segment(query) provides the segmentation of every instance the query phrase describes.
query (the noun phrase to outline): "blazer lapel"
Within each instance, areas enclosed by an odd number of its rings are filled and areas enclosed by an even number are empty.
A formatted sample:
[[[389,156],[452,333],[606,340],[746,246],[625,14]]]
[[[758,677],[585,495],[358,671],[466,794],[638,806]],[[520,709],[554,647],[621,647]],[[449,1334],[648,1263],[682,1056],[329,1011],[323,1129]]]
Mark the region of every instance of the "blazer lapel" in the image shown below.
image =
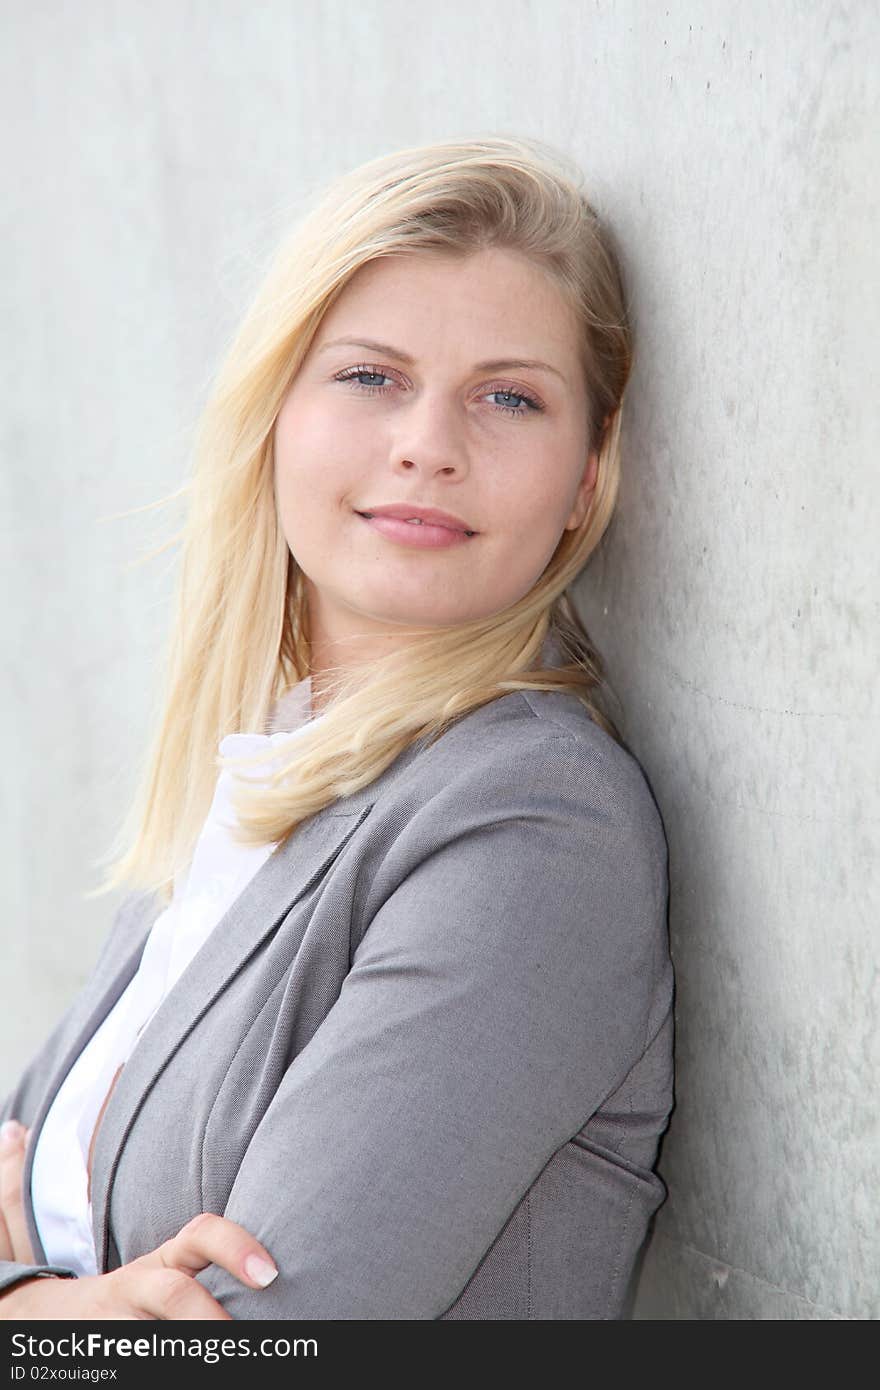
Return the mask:
[[[374,785],[344,801],[345,810],[325,809],[306,822],[266,860],[201,947],[159,1007],[122,1070],[96,1135],[92,1167],[92,1195],[93,1230],[99,1273],[107,1270],[109,1200],[119,1155],[142,1102],[173,1053],[235,975],[296,902],[317,882],[370,812],[373,801],[366,801],[366,793],[376,794]],[[114,982],[114,1001],[124,987],[121,978]],[[134,973],[126,964],[127,980]]]
[[[107,1270],[109,1201],[119,1156],[142,1101],[177,1048],[239,970],[297,901],[316,883],[368,815],[376,799],[422,751],[424,740],[416,740],[372,783],[305,821],[262,865],[193,958],[158,1009],[121,1072],[96,1134],[92,1166],[93,1231],[99,1273]],[[30,1188],[33,1157],[40,1131],[51,1106],[72,1065],[136,973],[148,934],[163,906],[155,893],[137,894],[125,932],[131,944],[108,986],[94,985],[94,1003],[88,985],[80,1003],[86,1017],[55,1071],[33,1122],[23,1177],[27,1226],[38,1263],[47,1263],[35,1221]]]

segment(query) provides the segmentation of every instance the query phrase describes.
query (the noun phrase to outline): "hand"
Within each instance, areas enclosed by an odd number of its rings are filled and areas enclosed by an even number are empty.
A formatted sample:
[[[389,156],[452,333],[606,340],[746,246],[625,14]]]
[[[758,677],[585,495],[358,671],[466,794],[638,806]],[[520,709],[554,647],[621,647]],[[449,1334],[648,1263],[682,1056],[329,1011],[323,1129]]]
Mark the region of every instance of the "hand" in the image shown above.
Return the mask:
[[[40,1276],[19,1283],[0,1295],[0,1320],[232,1320],[231,1315],[192,1276],[213,1263],[221,1266],[251,1288],[265,1287],[278,1273],[267,1251],[240,1225],[216,1214],[202,1212],[185,1225],[180,1232],[153,1251],[109,1273],[72,1279]]]
[[[0,1130],[0,1260],[29,1264],[36,1263],[26,1224],[24,1211],[23,1174],[26,1145],[30,1131],[15,1121],[6,1121]]]

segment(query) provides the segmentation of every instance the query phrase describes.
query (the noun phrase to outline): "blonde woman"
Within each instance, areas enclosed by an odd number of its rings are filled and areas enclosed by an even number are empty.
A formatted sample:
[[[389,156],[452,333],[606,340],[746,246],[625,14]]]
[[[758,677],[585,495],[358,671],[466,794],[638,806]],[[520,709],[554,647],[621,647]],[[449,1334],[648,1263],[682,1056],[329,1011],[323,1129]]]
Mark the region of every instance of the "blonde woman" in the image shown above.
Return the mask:
[[[632,1275],[665,1186],[653,1167],[672,1103],[672,972],[667,943],[667,853],[661,817],[644,772],[601,704],[604,670],[567,594],[609,525],[618,489],[621,406],[633,353],[618,259],[573,167],[539,141],[485,137],[407,149],[370,162],[326,188],[278,253],[219,373],[198,440],[163,712],[126,842],[102,888],[127,888],[90,979],[3,1105],[0,1311],[5,1318],[306,1319],[596,1319],[625,1317]]]

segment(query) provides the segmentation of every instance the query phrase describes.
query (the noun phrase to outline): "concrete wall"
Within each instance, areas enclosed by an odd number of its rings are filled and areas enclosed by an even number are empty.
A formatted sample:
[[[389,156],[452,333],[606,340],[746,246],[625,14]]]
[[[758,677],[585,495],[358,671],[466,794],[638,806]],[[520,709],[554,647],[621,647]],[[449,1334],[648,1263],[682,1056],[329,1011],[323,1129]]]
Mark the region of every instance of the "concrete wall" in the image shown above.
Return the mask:
[[[176,488],[209,374],[267,255],[304,192],[334,173],[404,143],[486,131],[544,136],[578,157],[624,245],[640,336],[625,436],[628,463],[618,517],[580,588],[583,612],[607,658],[631,736],[663,806],[671,845],[673,944],[678,973],[678,1103],[660,1165],[671,1191],[644,1266],[637,1318],[876,1318],[878,1133],[869,1091],[877,1073],[876,975],[871,944],[878,917],[877,326],[878,159],[868,140],[877,115],[878,8],[872,4],[612,3],[371,0],[349,3],[41,3],[8,14],[0,84],[6,145],[3,427],[4,604],[4,902],[0,1086],[8,1086],[86,976],[116,904],[81,901],[127,801],[156,697],[154,662],[167,621],[171,553],[139,570],[129,560],[170,532],[174,512],[105,520]]]

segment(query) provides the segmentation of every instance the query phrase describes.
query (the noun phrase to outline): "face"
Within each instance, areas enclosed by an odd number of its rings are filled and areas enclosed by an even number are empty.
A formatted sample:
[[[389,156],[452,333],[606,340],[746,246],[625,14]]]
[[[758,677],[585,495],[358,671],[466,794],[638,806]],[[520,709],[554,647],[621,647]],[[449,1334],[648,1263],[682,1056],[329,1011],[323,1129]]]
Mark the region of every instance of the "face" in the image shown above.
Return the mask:
[[[595,488],[597,454],[588,454],[588,403],[573,312],[542,270],[517,253],[491,248],[461,257],[422,254],[383,257],[360,268],[329,309],[278,413],[274,441],[276,495],[283,532],[305,579],[313,665],[344,665],[381,654],[418,631],[453,626],[494,615],[528,592],[546,567],[565,529],[580,526]],[[380,513],[391,505],[403,508],[397,520]],[[405,519],[440,510],[444,517],[423,516],[421,525]]]

